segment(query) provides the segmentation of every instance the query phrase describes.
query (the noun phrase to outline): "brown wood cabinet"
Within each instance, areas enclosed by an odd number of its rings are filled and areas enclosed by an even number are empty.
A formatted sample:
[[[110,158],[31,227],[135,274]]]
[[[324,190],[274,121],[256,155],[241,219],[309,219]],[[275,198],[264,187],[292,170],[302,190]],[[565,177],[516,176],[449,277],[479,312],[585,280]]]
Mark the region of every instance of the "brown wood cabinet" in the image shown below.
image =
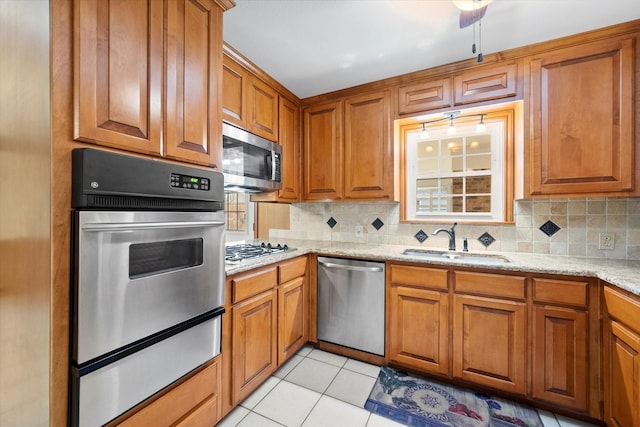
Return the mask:
[[[589,343],[590,329],[588,307],[589,282],[585,282],[551,279],[533,278],[533,293],[532,378],[533,397],[587,412],[590,389],[589,374]],[[591,367],[597,370],[597,363]],[[593,358],[597,362],[600,358]]]
[[[437,79],[424,81],[403,85],[398,88],[398,114],[403,115],[408,114],[426,112],[453,106],[452,97],[452,79],[448,77]]]
[[[604,420],[608,426],[628,427],[640,425],[640,299],[606,285],[603,289],[603,298],[605,313],[603,344],[604,354]]]
[[[343,195],[343,146],[342,142],[343,136],[343,101],[333,101],[328,103],[306,107],[303,111],[303,151],[304,155],[303,170],[304,200],[337,199]]]
[[[252,194],[250,200],[258,202],[284,202],[289,203],[296,202],[301,200],[301,168],[302,164],[300,144],[300,110],[297,104],[281,95],[279,96],[279,109],[278,142],[281,146],[282,150],[282,167],[281,172],[282,188],[277,191]]]
[[[279,279],[278,294],[278,365],[282,364],[297,352],[308,340],[308,315],[309,317],[307,262],[307,257],[301,257],[278,264]]]
[[[304,109],[303,117],[304,185],[304,200],[335,199],[362,200],[391,200],[393,196],[393,150],[391,130],[390,95],[387,90],[359,95],[336,101],[309,106]]]
[[[145,426],[211,426],[216,424],[221,418],[220,394],[221,390],[220,360],[223,356],[219,356],[195,373],[189,375],[150,403],[144,403],[142,409],[136,408],[108,425],[112,426],[132,427]]]
[[[529,350],[527,343],[527,308],[524,298],[526,277],[468,272],[455,272],[455,293],[453,297],[453,324],[452,328],[453,350],[453,376],[482,385],[522,395],[526,394],[526,375],[527,369],[526,356]],[[506,299],[499,288],[509,289],[516,296],[523,295],[515,300]]]
[[[518,61],[479,66],[453,74],[445,74],[438,77],[401,85],[397,88],[398,106],[397,111],[398,115],[417,114],[437,110],[500,99],[509,98],[515,99],[518,94]]]
[[[530,195],[583,195],[606,193],[627,194],[633,190],[635,182],[634,161],[636,143],[634,137],[634,53],[635,37],[627,36],[587,43],[545,53],[526,58],[525,102],[525,160],[528,172],[525,176],[525,192]]]
[[[233,305],[231,309],[232,316],[232,344],[231,348],[232,364],[232,401],[237,404],[246,397],[277,368],[277,296],[275,288],[277,284],[277,267],[273,265],[244,274],[240,274],[231,279],[232,297]]]
[[[448,270],[395,264],[389,264],[387,268],[387,300],[388,308],[387,357],[390,362],[427,372],[449,375],[449,313]]]
[[[454,76],[453,91],[453,95],[454,105],[462,105],[511,97],[515,97],[517,93],[518,66],[518,62],[507,62],[499,64],[483,66],[463,72]]]
[[[223,415],[244,399],[272,374],[277,368],[300,349],[308,340],[308,290],[307,257],[301,256],[296,258],[234,275],[227,278],[227,291],[230,295],[227,304],[231,313],[229,317],[223,319],[223,354],[231,354],[230,360],[225,365],[227,378],[223,382]]]
[[[247,105],[248,81],[251,77],[248,71],[227,55],[223,55],[223,77],[222,116],[225,121],[232,123],[243,129],[247,129]]]
[[[99,0],[75,1],[76,39],[74,80],[75,120],[74,139],[138,153],[165,156],[172,159],[214,167],[218,167],[221,155],[220,90],[222,79],[220,71],[222,46],[222,7],[213,0],[169,0],[163,2],[108,2]]]
[[[226,53],[223,58],[222,97],[222,109],[223,119],[261,137],[278,143],[279,95],[276,90],[248,70]]]

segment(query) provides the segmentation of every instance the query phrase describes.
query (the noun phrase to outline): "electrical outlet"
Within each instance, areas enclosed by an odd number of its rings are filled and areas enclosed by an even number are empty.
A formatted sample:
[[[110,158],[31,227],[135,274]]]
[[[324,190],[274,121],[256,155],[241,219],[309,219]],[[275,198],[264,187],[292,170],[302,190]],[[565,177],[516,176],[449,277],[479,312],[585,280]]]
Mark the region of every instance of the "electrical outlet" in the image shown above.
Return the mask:
[[[361,225],[356,225],[355,228],[355,233],[356,237],[363,237],[363,231],[364,233],[363,226]]]
[[[611,232],[600,232],[599,235],[599,249],[604,250],[613,250],[615,246],[615,234]]]

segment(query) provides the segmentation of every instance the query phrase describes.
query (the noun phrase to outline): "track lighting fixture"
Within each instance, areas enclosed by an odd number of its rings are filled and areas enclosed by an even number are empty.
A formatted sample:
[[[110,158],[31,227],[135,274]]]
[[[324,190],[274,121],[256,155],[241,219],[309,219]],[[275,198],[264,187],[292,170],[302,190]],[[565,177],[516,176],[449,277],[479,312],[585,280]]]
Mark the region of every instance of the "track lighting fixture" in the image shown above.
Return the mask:
[[[444,121],[448,119],[450,123],[447,129],[447,135],[455,135],[457,132],[454,122],[454,120],[464,118],[477,117],[481,118],[476,128],[476,133],[481,133],[486,131],[486,125],[484,119],[485,113],[479,114],[460,115],[460,111],[443,112],[444,118],[423,122],[421,123],[422,129],[420,133],[420,138],[425,139],[429,137],[429,132],[426,125]]]

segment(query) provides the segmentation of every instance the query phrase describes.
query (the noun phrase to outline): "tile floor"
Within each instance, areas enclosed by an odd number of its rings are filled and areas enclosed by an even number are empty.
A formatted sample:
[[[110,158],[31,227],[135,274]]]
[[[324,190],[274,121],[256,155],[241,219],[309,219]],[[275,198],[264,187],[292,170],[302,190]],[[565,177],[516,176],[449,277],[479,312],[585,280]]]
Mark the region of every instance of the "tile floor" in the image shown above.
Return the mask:
[[[379,370],[377,366],[372,365],[306,346],[297,353],[260,387],[222,420],[217,427],[345,427],[397,427],[402,425],[371,413],[364,409],[365,402],[376,380]],[[539,412],[545,427],[587,427],[593,425],[544,411]]]

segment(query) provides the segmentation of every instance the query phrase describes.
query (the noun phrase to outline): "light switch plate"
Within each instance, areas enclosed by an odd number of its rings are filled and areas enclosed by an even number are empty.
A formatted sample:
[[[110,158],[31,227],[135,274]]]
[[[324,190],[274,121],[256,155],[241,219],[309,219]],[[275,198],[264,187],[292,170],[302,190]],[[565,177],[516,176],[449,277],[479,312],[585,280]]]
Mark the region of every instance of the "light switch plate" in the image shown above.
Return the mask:
[[[363,226],[361,225],[356,225],[355,227],[355,231],[356,237],[363,237]]]

